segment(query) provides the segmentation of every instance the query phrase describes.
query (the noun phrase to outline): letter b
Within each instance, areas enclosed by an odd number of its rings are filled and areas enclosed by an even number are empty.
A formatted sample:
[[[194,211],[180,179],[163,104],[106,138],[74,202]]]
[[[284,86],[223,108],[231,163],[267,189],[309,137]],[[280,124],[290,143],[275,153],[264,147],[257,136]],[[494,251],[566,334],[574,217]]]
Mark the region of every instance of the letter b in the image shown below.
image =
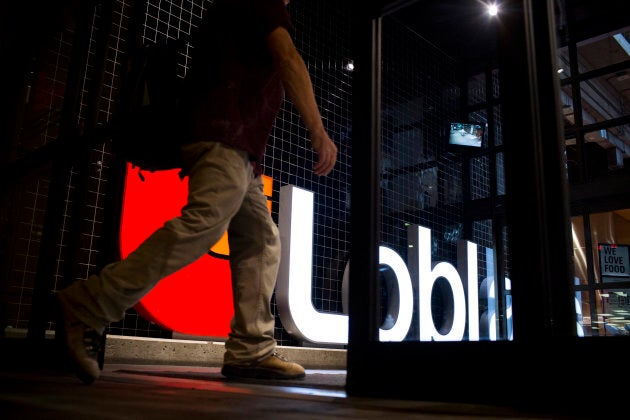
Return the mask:
[[[411,282],[418,284],[419,329],[420,341],[460,341],[464,335],[466,323],[466,305],[465,294],[461,278],[457,270],[451,263],[441,262],[432,266],[431,249],[431,233],[430,229],[415,225],[409,227],[408,235],[409,239],[409,251],[408,258],[409,270],[412,276],[418,276]],[[440,329],[444,329],[450,325],[450,330],[445,334],[440,333],[434,322],[431,301],[432,291],[439,277],[448,281],[452,295],[452,305],[444,309],[445,319]]]

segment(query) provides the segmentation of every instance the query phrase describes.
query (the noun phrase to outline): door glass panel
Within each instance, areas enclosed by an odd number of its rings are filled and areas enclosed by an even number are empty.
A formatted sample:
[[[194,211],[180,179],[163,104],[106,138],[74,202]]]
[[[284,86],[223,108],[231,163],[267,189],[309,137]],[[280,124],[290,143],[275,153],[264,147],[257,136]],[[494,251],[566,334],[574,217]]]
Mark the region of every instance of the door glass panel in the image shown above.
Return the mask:
[[[623,27],[603,33],[598,33],[594,36],[587,36],[587,38],[579,41],[576,46],[577,52],[577,63],[573,63],[581,74],[586,73],[610,66],[620,64],[627,60],[630,53],[630,27]],[[569,46],[566,43],[567,37],[563,28],[567,23],[565,20],[564,25],[560,25],[558,38],[562,44],[558,50],[557,58],[558,64],[557,70],[562,80],[576,75],[571,73],[572,65],[570,58]],[[585,34],[591,32],[589,29],[582,26],[580,32]],[[567,16],[564,14],[560,14],[558,19],[562,20]],[[561,1],[557,1],[561,5],[567,2]],[[592,28],[597,28],[593,24]],[[589,23],[585,20],[585,24]]]
[[[622,335],[626,336],[630,334],[630,303],[628,300],[628,295],[630,288],[625,288],[621,289],[605,289],[601,294],[601,308],[602,312],[599,314],[597,322],[600,329],[600,335],[609,336],[613,336]]]
[[[560,98],[565,124],[565,139],[569,178],[572,183],[582,183],[625,168],[630,157],[630,126],[622,123],[630,114],[630,26],[612,31],[590,35],[587,39],[581,40],[575,45],[563,45],[558,48],[559,75],[561,82]],[[571,47],[576,48],[575,62],[571,63]],[[577,74],[571,74],[571,68],[580,70]]]
[[[630,53],[630,27],[624,27],[589,38],[577,44],[577,50],[579,58],[579,72],[583,73],[626,61]]]
[[[507,323],[509,306],[509,277],[504,259],[505,245],[500,247],[502,255],[497,254],[497,241],[504,243],[504,235],[496,234],[495,229],[503,230],[499,217],[488,203],[504,190],[502,153],[494,147],[503,143],[500,116],[498,70],[489,68],[481,50],[461,52],[444,44],[453,34],[440,38],[448,28],[410,20],[425,16],[435,18],[446,11],[436,2],[426,6],[432,10],[419,13],[418,6],[411,6],[404,12],[385,16],[382,21],[381,157],[380,293],[380,323],[379,340],[384,341],[459,341],[504,340],[511,338],[511,321]],[[480,8],[473,12],[484,27],[491,23]],[[483,63],[482,70],[476,69],[469,56]],[[483,48],[486,53],[493,44],[485,42]],[[402,338],[395,330],[399,328],[406,332]],[[452,9],[445,15],[453,19]],[[456,13],[465,13],[469,9],[463,8]],[[462,30],[457,24],[451,30]]]
[[[574,253],[574,264],[576,291],[576,310],[578,321],[578,332],[586,336],[595,335],[607,336],[614,335],[628,335],[630,320],[630,303],[627,298],[630,287],[630,209],[620,209],[615,211],[592,213],[587,219],[581,216],[572,218]],[[585,231],[585,226],[591,227]]]

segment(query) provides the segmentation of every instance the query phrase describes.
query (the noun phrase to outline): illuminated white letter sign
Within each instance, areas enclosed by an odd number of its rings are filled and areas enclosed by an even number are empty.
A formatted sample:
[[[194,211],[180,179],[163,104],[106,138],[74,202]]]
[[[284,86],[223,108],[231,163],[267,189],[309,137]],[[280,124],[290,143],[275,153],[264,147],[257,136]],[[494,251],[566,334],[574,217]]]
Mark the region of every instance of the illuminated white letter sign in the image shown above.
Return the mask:
[[[348,339],[348,316],[341,314],[322,313],[316,310],[312,302],[312,249],[313,227],[313,193],[291,185],[281,186],[279,220],[279,226],[282,248],[280,265],[276,290],[276,296],[280,318],[285,329],[291,334],[301,339],[313,342],[345,344]]]
[[[379,330],[379,341],[403,341],[406,337],[412,322],[414,294],[416,293],[419,307],[418,326],[420,341],[461,341],[468,330],[468,341],[480,340],[477,245],[467,241],[458,241],[458,268],[447,262],[432,263],[431,254],[431,230],[417,225],[408,228],[408,268],[396,252],[383,246],[379,247],[379,264],[391,267],[391,273],[386,276],[389,292],[386,327]],[[312,295],[313,193],[287,184],[280,189],[279,227],[282,249],[276,292],[279,316],[286,330],[298,339],[311,342],[333,344],[348,344],[348,315],[318,312],[313,305]],[[444,279],[448,284],[452,301],[447,300],[442,325],[436,326],[433,317],[431,301],[432,291],[439,279]],[[343,278],[342,295],[344,306],[347,301],[348,268]],[[489,314],[484,313],[485,324],[494,322],[494,309]],[[494,298],[493,292],[484,290],[484,297]],[[494,283],[483,282],[482,287],[494,287]],[[484,325],[486,331],[494,332],[492,327]],[[414,293],[414,283],[418,287]]]
[[[313,227],[313,193],[291,185],[281,186],[279,227],[282,246],[281,260],[276,291],[279,316],[286,330],[299,339],[312,342],[335,344],[348,344],[348,316],[343,314],[322,313],[315,309],[312,302],[312,249]],[[391,328],[379,330],[379,341],[403,341],[411,325],[413,310],[413,294],[410,276],[401,257],[390,249],[381,246],[379,259],[381,264],[388,265],[396,275],[398,298],[390,305],[388,314],[397,320]]]

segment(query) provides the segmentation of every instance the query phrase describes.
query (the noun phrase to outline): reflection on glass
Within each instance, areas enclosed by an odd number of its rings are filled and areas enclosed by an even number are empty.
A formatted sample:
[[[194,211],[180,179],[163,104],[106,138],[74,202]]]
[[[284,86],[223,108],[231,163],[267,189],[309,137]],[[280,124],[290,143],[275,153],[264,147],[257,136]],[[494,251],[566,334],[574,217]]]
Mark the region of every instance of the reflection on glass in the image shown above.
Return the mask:
[[[496,183],[497,195],[504,195],[506,192],[505,187],[504,164],[503,153],[497,153],[496,158],[496,172],[497,174],[496,179]]]
[[[468,104],[471,105],[480,103],[485,102],[486,98],[485,79],[485,74],[481,73],[470,77],[468,80]]]

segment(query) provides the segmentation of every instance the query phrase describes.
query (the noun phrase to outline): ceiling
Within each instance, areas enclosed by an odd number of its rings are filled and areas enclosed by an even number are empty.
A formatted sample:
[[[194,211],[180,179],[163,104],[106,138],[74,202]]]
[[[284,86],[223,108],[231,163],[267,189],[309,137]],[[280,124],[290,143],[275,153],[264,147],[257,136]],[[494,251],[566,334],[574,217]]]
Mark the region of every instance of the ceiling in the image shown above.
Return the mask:
[[[630,56],[612,36],[619,33],[625,35],[626,41],[630,41],[630,19],[627,12],[627,0],[571,0],[571,2],[555,1],[556,34],[559,47],[558,64],[568,70],[568,51],[565,47],[569,38],[568,21],[575,18],[574,33],[570,34],[578,41],[578,55],[581,73],[599,69],[615,64],[617,68],[612,72],[582,84],[582,113],[585,124],[628,117],[630,107]],[[500,15],[494,18],[487,15],[485,3],[479,0],[427,0],[401,1],[383,2],[390,7],[382,7],[392,16],[457,60],[465,60],[472,74],[488,66],[496,57],[496,25],[500,25]],[[597,143],[605,149],[617,147],[625,158],[630,158],[630,123],[608,131],[608,136],[601,137],[599,130],[586,134],[586,141]],[[568,86],[563,88],[563,111],[569,128],[574,122],[574,112],[572,104],[572,90]],[[565,3],[571,3],[572,13],[567,13]],[[566,80],[568,72],[559,75]]]
[[[399,8],[390,15],[398,20],[454,58],[465,60],[474,67],[476,63],[484,66],[494,58],[496,50],[496,20],[487,14],[486,7],[475,0],[464,1],[460,0],[423,0],[407,2],[407,6]]]

